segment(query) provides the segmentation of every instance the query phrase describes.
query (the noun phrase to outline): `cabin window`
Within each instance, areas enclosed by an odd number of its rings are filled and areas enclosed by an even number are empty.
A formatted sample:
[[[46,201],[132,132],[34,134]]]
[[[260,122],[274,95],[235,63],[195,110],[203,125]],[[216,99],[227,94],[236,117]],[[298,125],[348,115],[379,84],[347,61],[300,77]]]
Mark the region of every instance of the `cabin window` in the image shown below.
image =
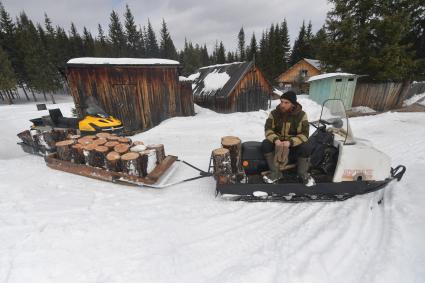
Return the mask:
[[[336,82],[342,82],[342,79],[336,79]]]
[[[354,78],[349,78],[348,81],[354,81]]]
[[[301,72],[301,77],[306,77],[308,73],[308,70],[303,69],[299,72]]]

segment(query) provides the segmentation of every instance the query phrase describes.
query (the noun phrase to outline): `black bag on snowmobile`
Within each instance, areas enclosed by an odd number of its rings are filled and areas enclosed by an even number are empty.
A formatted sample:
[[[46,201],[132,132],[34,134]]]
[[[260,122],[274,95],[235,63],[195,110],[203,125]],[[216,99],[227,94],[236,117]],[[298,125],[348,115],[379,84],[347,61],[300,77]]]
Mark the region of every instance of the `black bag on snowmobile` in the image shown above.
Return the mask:
[[[310,158],[310,163],[312,168],[320,170],[329,175],[333,173],[336,167],[338,152],[337,148],[335,148],[333,144],[334,138],[334,134],[327,132],[322,128],[318,128],[315,132],[309,139],[309,144],[310,142],[313,149]]]

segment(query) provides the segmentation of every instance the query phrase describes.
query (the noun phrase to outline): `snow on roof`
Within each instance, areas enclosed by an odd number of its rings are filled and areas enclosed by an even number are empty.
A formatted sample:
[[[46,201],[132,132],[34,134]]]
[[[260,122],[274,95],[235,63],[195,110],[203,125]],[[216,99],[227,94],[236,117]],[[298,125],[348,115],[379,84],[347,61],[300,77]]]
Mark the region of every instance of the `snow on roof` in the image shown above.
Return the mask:
[[[188,78],[183,76],[179,76],[179,81],[192,81],[192,80]]]
[[[212,65],[199,68],[200,70],[210,68],[215,68],[219,67],[226,66],[234,64],[241,64],[245,62],[231,62],[233,63],[220,64]]]
[[[197,73],[189,75],[188,78],[188,79],[193,81],[197,79],[198,77],[199,79],[200,73],[201,72],[197,72]]]
[[[315,80],[320,80],[332,77],[352,77],[356,76],[355,74],[345,73],[326,73],[319,75],[310,77],[308,81],[306,82],[317,81]]]
[[[230,78],[230,77],[226,72],[222,72],[220,73],[216,71],[214,71],[206,76],[204,79],[204,85],[203,92],[209,92],[217,90],[223,88],[223,87],[227,82]]]
[[[273,93],[279,95],[280,97],[283,93],[283,92],[275,88],[273,89]]]
[[[69,60],[66,64],[79,64],[102,65],[177,65],[181,64],[178,61],[165,59],[151,58],[111,58],[89,57],[82,57],[80,58],[74,58]]]
[[[305,62],[306,61],[317,69],[320,70],[321,70],[321,62],[318,60],[314,59],[310,59],[304,58]]]

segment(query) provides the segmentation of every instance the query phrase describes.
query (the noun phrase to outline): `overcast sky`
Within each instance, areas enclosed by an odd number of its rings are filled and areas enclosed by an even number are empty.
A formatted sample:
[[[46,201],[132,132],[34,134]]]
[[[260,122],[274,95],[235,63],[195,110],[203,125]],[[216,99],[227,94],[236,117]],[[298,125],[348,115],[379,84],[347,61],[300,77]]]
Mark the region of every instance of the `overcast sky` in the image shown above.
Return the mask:
[[[292,44],[298,33],[303,20],[312,22],[314,33],[324,24],[327,12],[331,7],[326,0],[218,0],[181,0],[177,1],[165,0],[155,0],[151,1],[141,0],[39,0],[0,0],[14,19],[23,10],[35,22],[44,23],[44,13],[48,14],[54,25],[59,25],[69,31],[71,21],[75,24],[81,34],[84,25],[92,32],[93,36],[97,36],[97,23],[101,24],[106,33],[108,29],[110,11],[115,10],[120,16],[123,23],[124,5],[128,4],[135,18],[136,24],[143,26],[147,24],[147,19],[149,18],[156,32],[158,37],[162,18],[166,21],[176,48],[182,49],[185,37],[195,43],[206,44],[210,52],[217,39],[223,42],[227,51],[236,49],[238,32],[243,25],[247,45],[254,31],[258,42],[263,30],[267,28],[273,23],[282,22],[286,17]]]

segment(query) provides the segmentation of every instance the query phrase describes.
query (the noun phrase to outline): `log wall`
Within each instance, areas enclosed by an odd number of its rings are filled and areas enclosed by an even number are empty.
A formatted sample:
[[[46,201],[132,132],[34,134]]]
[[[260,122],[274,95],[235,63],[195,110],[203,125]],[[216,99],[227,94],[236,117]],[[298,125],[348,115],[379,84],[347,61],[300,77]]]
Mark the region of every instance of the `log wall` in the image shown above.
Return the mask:
[[[272,93],[272,87],[260,70],[256,67],[253,67],[241,78],[229,95],[216,95],[196,96],[195,101],[198,105],[223,113],[254,111],[267,108],[268,101],[271,97]]]
[[[85,103],[85,99],[89,96],[94,96],[107,113],[119,118],[124,123],[124,131],[128,134],[142,131],[158,125],[161,121],[174,116],[192,115],[193,101],[186,99],[181,100],[181,88],[178,78],[178,66],[128,66],[106,65],[68,65],[67,74],[71,94],[74,100],[77,112],[80,117],[84,115]]]

